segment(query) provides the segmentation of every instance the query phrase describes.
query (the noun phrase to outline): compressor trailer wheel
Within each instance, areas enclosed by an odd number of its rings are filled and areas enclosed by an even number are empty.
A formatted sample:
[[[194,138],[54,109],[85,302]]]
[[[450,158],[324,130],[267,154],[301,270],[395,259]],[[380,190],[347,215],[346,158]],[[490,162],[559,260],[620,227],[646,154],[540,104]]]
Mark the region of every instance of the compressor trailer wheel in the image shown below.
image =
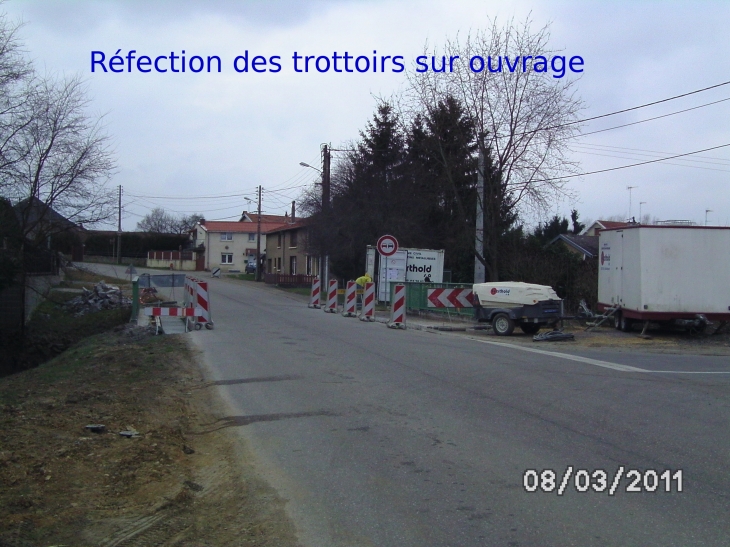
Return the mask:
[[[512,334],[515,328],[515,324],[513,320],[505,313],[500,313],[495,315],[492,321],[492,327],[494,331],[497,335],[504,336],[508,336]]]

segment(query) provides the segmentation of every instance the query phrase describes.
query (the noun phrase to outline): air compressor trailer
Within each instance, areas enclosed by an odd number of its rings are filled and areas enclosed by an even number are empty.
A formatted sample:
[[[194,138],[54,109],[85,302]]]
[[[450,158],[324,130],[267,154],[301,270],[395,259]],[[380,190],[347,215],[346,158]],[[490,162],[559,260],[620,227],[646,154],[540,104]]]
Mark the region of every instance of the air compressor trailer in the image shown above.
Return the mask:
[[[563,303],[554,290],[548,286],[518,282],[494,282],[473,284],[473,300],[475,311],[475,318],[480,322],[490,322],[496,335],[507,336],[513,333],[515,326],[519,326],[522,331],[527,334],[535,334],[543,327],[548,325],[555,327],[563,314]]]
[[[730,227],[715,227],[668,225],[636,225],[602,230],[599,234],[599,250],[598,309],[603,312],[613,310],[614,325],[627,332],[635,321],[651,321],[690,325],[694,323],[702,324],[705,320],[730,322]]]

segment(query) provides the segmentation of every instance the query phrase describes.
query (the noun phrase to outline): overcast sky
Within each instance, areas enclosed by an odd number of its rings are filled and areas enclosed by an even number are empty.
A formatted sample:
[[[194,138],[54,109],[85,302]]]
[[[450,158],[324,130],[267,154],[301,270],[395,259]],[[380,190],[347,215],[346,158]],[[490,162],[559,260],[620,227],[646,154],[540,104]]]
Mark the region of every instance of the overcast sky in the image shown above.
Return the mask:
[[[449,1],[254,1],[36,1],[10,0],[0,8],[25,23],[20,36],[41,72],[82,75],[88,83],[94,114],[104,113],[119,167],[110,184],[124,186],[124,230],[130,230],[155,205],[180,213],[202,212],[209,219],[237,219],[243,209],[256,210],[240,194],[255,198],[255,186],[264,186],[264,212],[282,215],[304,186],[317,180],[317,172],[298,166],[303,161],[319,167],[319,146],[326,141],[336,147],[356,138],[375,110],[375,96],[389,96],[404,85],[403,73],[294,73],[291,54],[327,55],[342,52],[404,56],[408,70],[426,41],[436,47],[447,39],[487,25],[489,17],[522,19],[531,12],[536,28],[551,22],[551,47],[585,58],[585,70],[576,88],[587,106],[582,117],[594,116],[670,97],[730,80],[730,2]],[[663,219],[688,219],[704,225],[706,214],[710,225],[730,225],[730,151],[729,147],[682,159],[571,179],[568,186],[577,193],[577,201],[556,203],[546,215],[578,209],[583,220],[629,215],[629,185],[632,189],[632,215],[647,214]],[[730,105],[728,101],[641,124],[579,137],[572,148],[583,173],[730,143]],[[103,51],[109,59],[119,49],[143,55],[219,55],[223,64],[222,73],[91,73],[91,51]],[[583,129],[584,133],[654,117],[730,97],[730,85],[589,123]],[[249,55],[282,56],[280,73],[236,73],[232,59],[248,50]],[[206,199],[234,193],[238,197]]]

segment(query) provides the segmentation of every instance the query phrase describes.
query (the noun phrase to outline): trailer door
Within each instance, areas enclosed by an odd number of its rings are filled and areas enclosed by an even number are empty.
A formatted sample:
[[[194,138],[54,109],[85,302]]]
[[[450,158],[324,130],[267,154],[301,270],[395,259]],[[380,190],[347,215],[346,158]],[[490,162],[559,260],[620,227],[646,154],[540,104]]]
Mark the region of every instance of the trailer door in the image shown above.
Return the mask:
[[[623,301],[623,260],[624,234],[623,230],[615,232],[613,255],[614,260],[612,262],[614,269],[612,278],[614,283],[612,298],[612,303],[618,305],[622,305]]]

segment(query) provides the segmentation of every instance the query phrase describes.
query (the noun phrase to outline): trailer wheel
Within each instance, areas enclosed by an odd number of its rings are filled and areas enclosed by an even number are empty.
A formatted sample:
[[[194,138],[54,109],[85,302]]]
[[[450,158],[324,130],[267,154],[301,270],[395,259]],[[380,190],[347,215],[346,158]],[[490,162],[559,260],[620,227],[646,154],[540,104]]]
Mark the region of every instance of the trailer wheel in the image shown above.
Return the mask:
[[[503,336],[507,336],[512,334],[514,330],[515,324],[513,320],[505,313],[500,313],[493,317],[492,323],[492,327],[494,331],[497,335]]]
[[[633,324],[633,320],[630,319],[626,317],[622,314],[619,321],[620,325],[620,330],[624,332],[631,332],[632,330]]]
[[[520,328],[525,334],[532,335],[536,334],[540,329],[542,325],[535,323],[524,323],[520,325]]]

